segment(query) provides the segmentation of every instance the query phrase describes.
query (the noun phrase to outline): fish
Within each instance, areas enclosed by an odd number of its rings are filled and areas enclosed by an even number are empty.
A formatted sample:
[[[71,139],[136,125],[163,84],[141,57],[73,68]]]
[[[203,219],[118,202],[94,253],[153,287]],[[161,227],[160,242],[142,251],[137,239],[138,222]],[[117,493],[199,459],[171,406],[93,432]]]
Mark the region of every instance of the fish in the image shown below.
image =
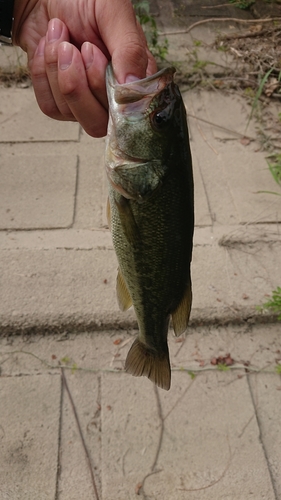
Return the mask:
[[[175,335],[179,336],[187,329],[192,303],[191,265],[194,227],[194,195],[192,163],[185,108],[179,88],[174,81],[175,68],[171,67],[165,68],[146,78],[122,84],[117,83],[111,64],[106,69],[106,84],[109,107],[109,119],[105,155],[105,166],[108,179],[109,193],[107,208],[107,217],[118,262],[118,269],[116,285],[117,299],[121,311],[125,311],[133,305],[138,323],[139,332],[128,353],[125,363],[125,371],[134,376],[145,376],[162,389],[169,390],[171,383],[171,370],[167,337],[171,317]]]

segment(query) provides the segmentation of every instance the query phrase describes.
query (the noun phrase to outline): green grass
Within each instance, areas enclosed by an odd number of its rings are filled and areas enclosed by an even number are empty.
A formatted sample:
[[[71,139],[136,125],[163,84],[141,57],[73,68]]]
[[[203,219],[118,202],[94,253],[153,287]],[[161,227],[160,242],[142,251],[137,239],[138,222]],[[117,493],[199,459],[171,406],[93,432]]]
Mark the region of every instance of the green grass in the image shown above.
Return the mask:
[[[133,5],[135,10],[136,16],[143,30],[146,37],[149,49],[155,58],[162,61],[166,59],[166,56],[168,52],[168,41],[166,37],[163,42],[159,42],[159,34],[156,22],[153,16],[150,12],[150,5],[148,0],[141,0],[133,3]]]
[[[247,9],[252,5],[254,4],[256,0],[229,0],[229,3],[233,4],[235,6],[241,9]],[[265,3],[276,3],[276,0],[264,0]]]
[[[278,319],[280,322],[281,320],[281,287],[277,287],[272,293],[272,297],[265,303],[263,304],[262,309],[270,310],[271,311],[275,313],[279,314]]]
[[[255,0],[229,0],[229,3],[233,4],[237,7],[241,9],[248,9],[251,5],[255,3]]]

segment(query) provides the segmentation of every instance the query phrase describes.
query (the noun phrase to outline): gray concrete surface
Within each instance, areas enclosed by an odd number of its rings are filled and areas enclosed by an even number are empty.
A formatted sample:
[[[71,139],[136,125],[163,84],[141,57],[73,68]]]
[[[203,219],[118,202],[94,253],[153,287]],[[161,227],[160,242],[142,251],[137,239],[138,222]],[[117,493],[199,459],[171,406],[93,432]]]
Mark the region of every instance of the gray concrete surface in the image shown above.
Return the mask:
[[[276,191],[258,136],[259,122],[252,121],[245,130],[251,107],[237,94],[194,90],[183,94],[187,110],[194,167],[196,222],[192,271],[194,300],[190,327],[186,335],[178,339],[169,333],[173,385],[168,393],[158,390],[146,379],[137,379],[123,373],[125,358],[137,329],[133,311],[119,312],[115,295],[116,261],[105,215],[107,188],[103,167],[104,139],[90,139],[76,124],[55,122],[42,115],[37,107],[32,88],[1,87],[0,92],[0,496],[0,500],[123,500],[141,498],[148,500],[281,500],[281,380],[275,369],[281,364],[280,323],[272,316],[258,312],[255,306],[263,303],[281,282],[280,198],[260,191]],[[183,22],[183,7],[177,2],[166,2],[163,10],[156,1],[152,3],[160,26],[174,29]],[[192,45],[192,38],[178,35],[170,38],[170,55],[177,60],[185,60]],[[25,62],[21,52],[0,48],[0,67],[14,67]],[[214,28],[208,25],[193,32],[193,38],[211,40]],[[235,363],[227,370],[221,370],[212,363],[228,354]],[[276,105],[267,109],[267,123],[273,123],[281,109]],[[186,2],[195,21],[203,16],[194,2]],[[209,48],[204,56],[219,62],[218,55]],[[91,469],[94,476],[98,495],[94,491]],[[171,12],[175,13],[171,25],[167,24]],[[251,141],[242,140],[245,132]],[[88,459],[83,446],[83,439],[88,451]]]
[[[169,392],[158,390],[145,378],[137,379],[123,373],[122,368],[135,331],[113,330],[93,333],[0,338],[1,391],[0,422],[0,499],[90,499],[95,498],[89,467],[78,430],[74,412],[60,374],[62,366],[71,393],[91,462],[100,500],[129,499],[139,498],[187,499],[276,500],[281,498],[281,429],[280,425],[281,381],[274,368],[281,359],[280,346],[280,328],[276,325],[239,325],[224,327],[199,327],[191,329],[182,343],[170,333],[169,342],[172,365],[172,386]],[[235,363],[229,371],[219,371],[210,361],[229,352]]]

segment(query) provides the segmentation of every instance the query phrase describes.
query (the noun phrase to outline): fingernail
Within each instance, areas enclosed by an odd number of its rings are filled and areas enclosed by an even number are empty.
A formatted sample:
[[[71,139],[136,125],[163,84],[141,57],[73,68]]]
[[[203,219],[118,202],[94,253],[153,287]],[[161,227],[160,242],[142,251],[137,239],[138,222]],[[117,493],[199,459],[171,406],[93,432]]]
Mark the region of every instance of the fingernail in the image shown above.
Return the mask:
[[[36,54],[37,56],[41,56],[44,55],[45,45],[45,37],[42,37],[38,45],[36,50]]]
[[[73,47],[70,43],[66,42],[62,42],[59,46],[58,51],[58,60],[59,68],[62,70],[66,70],[71,65],[73,56]]]
[[[47,36],[47,42],[50,43],[57,41],[61,36],[62,32],[62,25],[60,20],[58,19],[52,19],[49,23],[48,27]]]
[[[92,43],[86,42],[83,44],[83,58],[86,70],[87,69],[92,65],[92,64],[94,60],[93,49]]]
[[[128,74],[125,79],[125,83],[129,83],[139,80],[139,77],[136,76],[131,74]]]

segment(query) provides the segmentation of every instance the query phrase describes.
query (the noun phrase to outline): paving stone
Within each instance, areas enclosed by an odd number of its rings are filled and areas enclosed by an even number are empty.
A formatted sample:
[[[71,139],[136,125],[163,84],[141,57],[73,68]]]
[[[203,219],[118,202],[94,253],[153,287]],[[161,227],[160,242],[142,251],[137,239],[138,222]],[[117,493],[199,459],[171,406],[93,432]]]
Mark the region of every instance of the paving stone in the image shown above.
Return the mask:
[[[184,96],[189,115],[196,116],[199,120],[189,117],[192,142],[192,150],[194,161],[200,172],[205,189],[210,213],[214,224],[272,223],[281,219],[279,196],[267,193],[261,193],[260,191],[276,192],[278,187],[270,174],[266,159],[266,153],[256,151],[260,148],[257,142],[245,146],[241,142],[242,135],[247,134],[255,139],[256,135],[255,122],[251,121],[246,131],[247,118],[250,112],[250,108],[243,100],[233,96],[226,96],[220,93],[200,92],[200,94],[188,93]],[[200,122],[200,118],[211,123]],[[225,113],[226,108],[232,112]],[[214,126],[215,123],[222,127]],[[235,132],[240,133],[240,138]]]
[[[62,247],[54,248],[54,244],[38,246],[34,248],[18,246],[13,249],[1,249],[0,267],[1,283],[0,318],[2,331],[17,329],[27,330],[34,327],[37,331],[58,328],[71,330],[92,328],[115,328],[119,325],[135,327],[136,323],[135,315],[132,309],[124,313],[119,310],[116,298],[116,285],[117,261],[112,246],[105,246],[107,238],[103,239],[96,247],[78,244],[77,250],[73,243],[76,238],[80,241],[78,231],[70,247],[61,241]],[[276,267],[280,254],[280,240],[270,243],[256,242],[254,247],[235,240],[222,246],[211,240],[201,245],[195,244],[192,265],[193,299],[192,320],[203,321],[210,317],[236,321],[257,314],[256,306],[263,303],[280,283],[280,269]],[[13,238],[10,233],[6,238]],[[71,243],[71,238],[65,242]]]
[[[55,500],[57,475],[58,446],[61,386],[60,377],[56,375],[52,376],[46,375],[1,378],[0,387],[0,397],[1,401],[0,410],[0,496],[1,500],[33,500],[37,499],[44,500]]]
[[[225,170],[228,188],[239,215],[239,223],[275,223],[281,220],[280,197],[269,192],[278,192],[278,187],[270,173],[263,153],[253,152],[243,150],[241,145],[236,146],[228,144],[228,160],[226,163],[222,155],[219,159],[219,163]],[[270,191],[266,194],[262,191]]]
[[[0,315],[6,325],[13,325],[20,317],[26,325],[35,324],[40,317],[41,328],[48,324],[59,325],[68,325],[69,329],[74,320],[76,329],[79,323],[83,324],[87,315],[89,322],[99,328],[104,321],[112,321],[115,326],[121,321],[128,322],[128,317],[133,316],[132,310],[125,315],[118,311],[115,288],[117,268],[116,258],[113,250],[102,247],[90,251],[63,248],[55,250],[2,251],[0,261],[1,273],[0,306]],[[101,311],[105,311],[105,317],[101,317]]]
[[[102,470],[103,498],[110,500],[133,499],[142,483],[148,498],[163,498],[163,500],[176,500],[185,499],[187,494],[189,499],[205,499],[208,486],[208,499],[255,500],[274,500],[275,496],[262,446],[259,439],[259,430],[247,382],[244,378],[237,379],[237,375],[230,374],[210,373],[196,378],[193,382],[183,374],[174,373],[172,389],[167,393],[159,390],[159,399],[149,381],[141,379],[127,379],[125,375],[103,374],[102,379],[102,461],[107,464]],[[163,438],[160,447],[161,425],[160,413],[164,422]],[[124,400],[128,403],[124,412]]]
[[[2,156],[0,168],[1,181],[0,188],[0,229],[25,229],[46,228],[50,229],[70,226],[73,222],[74,214],[76,190],[77,166],[78,161],[76,156],[55,156],[46,154],[39,156],[35,155],[17,156],[8,155]]]
[[[32,88],[24,89],[13,88],[9,89],[1,88],[0,117],[0,142],[45,141],[78,141],[79,137],[79,127],[78,123],[59,121],[54,120],[45,116],[39,108],[35,98],[34,91]]]

